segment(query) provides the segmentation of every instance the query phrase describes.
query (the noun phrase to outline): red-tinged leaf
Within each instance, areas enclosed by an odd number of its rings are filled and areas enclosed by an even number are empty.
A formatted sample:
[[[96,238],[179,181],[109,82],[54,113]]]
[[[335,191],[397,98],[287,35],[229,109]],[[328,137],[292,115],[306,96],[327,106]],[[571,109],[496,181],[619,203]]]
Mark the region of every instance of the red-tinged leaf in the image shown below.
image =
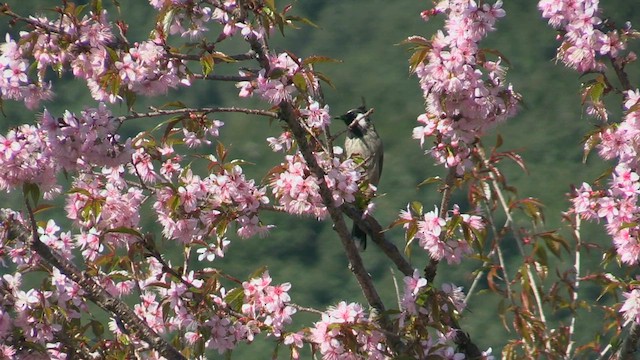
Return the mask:
[[[208,55],[214,60],[215,63],[215,60],[220,60],[227,63],[233,63],[237,62],[237,60],[229,56],[224,53],[216,51],[213,52]]]
[[[444,181],[441,177],[437,176],[433,176],[435,177],[430,177],[424,180],[416,186],[418,187],[418,188],[428,184],[439,183],[444,183]]]
[[[264,177],[263,176],[262,183],[269,181],[272,176],[283,172],[288,168],[284,165],[280,164],[270,169]]]
[[[409,60],[410,69],[410,73],[414,73],[419,65],[423,63],[427,57],[430,51],[430,49],[421,49],[413,53]]]
[[[535,235],[543,238],[548,248],[560,259],[560,247],[564,248],[568,253],[570,250],[569,245],[566,239],[561,236],[560,234],[555,231],[550,231],[537,234]]]
[[[390,224],[387,228],[387,230],[397,226],[406,224],[412,222],[413,220],[398,218]]]
[[[216,146],[216,150],[217,156],[220,162],[223,163],[224,163],[227,156],[227,152],[224,146],[221,142],[218,142]]]
[[[414,223],[411,223],[405,235],[405,240],[406,238],[407,243],[409,243],[414,239],[416,234],[417,234],[418,228],[417,223],[413,222]]]
[[[485,56],[485,53],[494,55],[501,59],[505,61],[509,67],[513,66],[506,56],[499,51],[499,50],[491,48],[483,48],[485,49],[480,49],[479,52],[480,56]]]
[[[495,280],[497,278],[499,278],[497,271],[498,271],[498,267],[493,265],[487,274],[487,283],[489,287],[493,292],[499,293],[503,292],[498,287]]]
[[[177,124],[183,121],[184,117],[182,116],[175,116],[177,117],[173,117],[167,122],[165,130],[162,137],[162,142],[164,143],[170,137],[173,132],[173,130]]]
[[[288,54],[291,59],[297,64],[301,66],[302,65],[301,60],[297,55],[292,52],[288,50],[285,50],[285,53]]]
[[[503,136],[502,138],[501,134],[497,134],[496,139],[496,144],[494,145],[494,149],[496,149],[500,148],[503,144]]]
[[[313,56],[308,57],[303,60],[302,65],[316,64],[319,63],[342,63],[342,60],[335,59],[330,57],[324,56],[313,55]]]
[[[33,214],[37,214],[41,212],[43,212],[50,209],[55,208],[55,206],[51,204],[40,204],[34,209],[33,210]]]
[[[534,254],[540,263],[547,265],[548,263],[548,257],[546,253],[545,248],[537,244],[534,247]]]
[[[528,170],[521,155],[514,152],[505,152],[501,154],[503,155],[503,156],[512,160],[526,173],[528,174]]]
[[[331,79],[322,73],[317,71],[315,71],[315,75],[321,80],[323,81],[332,88],[335,89],[335,87]]]
[[[425,47],[431,49],[432,47],[432,42],[429,40],[421,36],[411,36],[406,39],[395,45],[415,45],[421,47]]]

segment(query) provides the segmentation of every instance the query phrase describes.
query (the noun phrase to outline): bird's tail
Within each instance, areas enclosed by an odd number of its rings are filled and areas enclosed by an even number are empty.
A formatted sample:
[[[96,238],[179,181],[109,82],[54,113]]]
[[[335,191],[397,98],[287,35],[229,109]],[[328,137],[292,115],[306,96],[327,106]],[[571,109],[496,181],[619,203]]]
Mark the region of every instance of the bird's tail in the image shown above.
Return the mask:
[[[357,248],[361,251],[363,251],[366,249],[367,241],[367,236],[366,232],[354,223],[352,229],[351,235],[353,240],[356,244]]]

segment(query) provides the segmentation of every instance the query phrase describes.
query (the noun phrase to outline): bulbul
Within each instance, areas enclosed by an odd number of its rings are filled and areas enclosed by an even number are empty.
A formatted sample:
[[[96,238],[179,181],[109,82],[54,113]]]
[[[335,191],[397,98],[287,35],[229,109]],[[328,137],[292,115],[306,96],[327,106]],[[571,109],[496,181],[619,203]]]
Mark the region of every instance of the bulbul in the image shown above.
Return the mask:
[[[350,110],[345,114],[339,117],[347,124],[347,134],[344,147],[347,158],[361,157],[362,161],[364,180],[372,185],[377,186],[379,182],[383,166],[383,145],[373,123],[370,115],[373,109],[368,110],[363,106]],[[359,249],[362,250],[366,249],[366,232],[354,223],[352,229],[352,237]],[[362,208],[366,207],[366,203],[361,203]]]

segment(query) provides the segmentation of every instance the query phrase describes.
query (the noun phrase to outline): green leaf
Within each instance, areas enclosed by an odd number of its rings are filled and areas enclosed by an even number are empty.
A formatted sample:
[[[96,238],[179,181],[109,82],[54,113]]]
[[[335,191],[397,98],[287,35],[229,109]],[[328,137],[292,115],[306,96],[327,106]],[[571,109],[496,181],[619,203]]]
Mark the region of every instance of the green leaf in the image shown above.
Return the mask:
[[[38,205],[33,211],[34,214],[36,214],[40,212],[42,212],[55,207],[54,205],[50,204],[40,204],[42,205]]]
[[[92,332],[97,336],[95,337],[101,338],[104,333],[104,325],[100,322],[96,320],[91,320],[91,324]]]
[[[421,215],[423,214],[423,204],[417,201],[412,201],[410,205],[411,210],[413,210],[416,214]]]
[[[428,184],[439,183],[444,183],[443,179],[442,178],[438,176],[433,176],[435,177],[430,177],[424,180],[416,186],[418,187],[418,188]]]
[[[213,70],[214,69],[215,61],[211,54],[206,54],[200,57],[200,62],[204,76],[206,76],[210,74]]]
[[[170,27],[173,21],[173,19],[177,10],[176,8],[171,8],[170,10],[165,13],[162,19],[163,31],[166,35],[170,33]]]
[[[100,14],[102,13],[103,5],[102,0],[93,0],[92,3],[92,7],[95,14]]]
[[[276,11],[275,0],[264,0],[264,4],[271,10],[275,12]]]
[[[243,303],[244,297],[244,289],[242,288],[235,288],[227,293],[226,298],[225,296],[225,301],[231,308],[236,309],[240,309]]]
[[[302,65],[314,64],[321,63],[342,63],[342,60],[335,59],[330,57],[324,56],[313,55],[313,56],[308,57],[303,60]]]
[[[40,189],[39,189],[38,185],[31,183],[25,183],[23,186],[23,192],[25,199],[30,200],[34,207],[38,207],[37,206],[40,196]]]
[[[138,231],[134,229],[127,227],[116,227],[118,228],[110,229],[104,232],[104,234],[109,233],[119,233],[132,235],[137,237],[141,239],[143,238],[143,235]]]
[[[307,85],[306,81],[304,77],[301,73],[297,72],[293,77],[292,80],[296,88],[302,93],[306,93],[307,91]]]
[[[319,29],[320,27],[316,24],[307,18],[306,17],[294,16],[286,16],[285,19],[289,22],[299,22],[312,27],[315,28]]]
[[[164,109],[182,109],[187,108],[187,105],[185,104],[181,101],[172,101],[164,104],[159,108]]]

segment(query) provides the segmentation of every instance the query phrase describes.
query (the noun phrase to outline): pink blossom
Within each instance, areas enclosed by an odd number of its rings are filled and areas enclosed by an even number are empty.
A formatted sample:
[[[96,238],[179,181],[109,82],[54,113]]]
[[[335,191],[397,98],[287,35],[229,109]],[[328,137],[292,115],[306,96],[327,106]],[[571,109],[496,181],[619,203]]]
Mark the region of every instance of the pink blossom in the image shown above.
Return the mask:
[[[640,323],[640,289],[633,289],[629,292],[623,292],[622,296],[623,295],[626,299],[623,304],[619,311],[622,313],[624,317],[627,322],[634,321],[637,323]]]

